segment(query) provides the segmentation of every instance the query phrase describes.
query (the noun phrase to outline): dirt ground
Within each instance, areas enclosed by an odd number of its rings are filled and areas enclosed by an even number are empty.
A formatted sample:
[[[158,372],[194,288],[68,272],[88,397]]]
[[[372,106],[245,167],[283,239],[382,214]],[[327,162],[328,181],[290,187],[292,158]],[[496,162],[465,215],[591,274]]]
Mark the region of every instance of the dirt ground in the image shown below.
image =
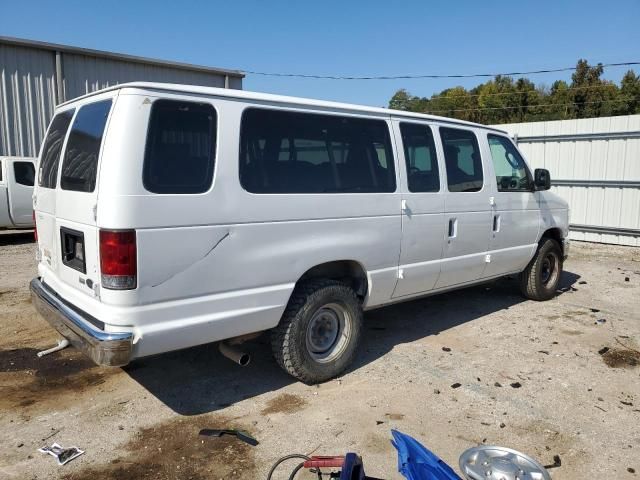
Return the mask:
[[[515,281],[510,279],[365,313],[365,342],[357,363],[342,377],[316,387],[295,382],[274,364],[265,338],[246,345],[253,355],[252,364],[242,369],[221,356],[215,347],[205,346],[135,362],[124,369],[97,367],[71,348],[37,360],[35,353],[54,344],[58,335],[31,308],[27,284],[36,273],[32,234],[0,233],[0,477],[12,479],[136,479],[263,479],[276,458],[292,452],[331,455],[352,451],[362,454],[367,475],[399,480],[390,429],[394,428],[414,436],[456,469],[459,454],[477,444],[498,444],[525,452],[549,465],[558,454],[562,465],[549,471],[555,479],[600,478],[639,478],[640,464],[640,249],[573,242],[558,298],[543,304],[525,300],[519,295]],[[59,468],[53,458],[37,452],[37,448],[54,442],[87,450],[84,455]],[[231,438],[199,438],[200,428],[243,428],[261,442],[255,448]],[[295,464],[289,464],[273,478],[285,479]]]

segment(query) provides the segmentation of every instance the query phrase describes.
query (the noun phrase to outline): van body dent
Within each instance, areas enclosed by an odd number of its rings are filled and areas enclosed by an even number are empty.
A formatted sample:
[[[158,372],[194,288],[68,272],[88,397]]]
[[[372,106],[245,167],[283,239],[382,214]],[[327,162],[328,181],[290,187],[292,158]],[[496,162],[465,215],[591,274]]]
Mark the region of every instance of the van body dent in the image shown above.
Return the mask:
[[[33,191],[36,159],[27,157],[8,157],[0,156],[0,229],[11,229],[30,228],[34,227],[33,214]]]
[[[100,364],[123,365],[136,358],[270,330],[275,359],[290,373],[306,382],[321,381],[341,373],[354,357],[361,334],[362,310],[471,285],[504,275],[519,274],[524,294],[539,301],[553,296],[568,249],[568,205],[549,190],[549,172],[530,169],[506,133],[473,123],[398,111],[215,88],[135,82],[102,90],[58,106],[38,158],[35,206],[38,241],[38,276],[31,284],[33,300],[41,314],[68,340]]]

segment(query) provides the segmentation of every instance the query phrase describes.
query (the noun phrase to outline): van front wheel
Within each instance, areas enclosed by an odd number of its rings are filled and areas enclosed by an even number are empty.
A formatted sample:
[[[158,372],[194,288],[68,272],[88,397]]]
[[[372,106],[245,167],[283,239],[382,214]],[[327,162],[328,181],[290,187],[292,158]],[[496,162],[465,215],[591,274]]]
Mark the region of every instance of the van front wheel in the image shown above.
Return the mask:
[[[343,372],[353,360],[357,352],[362,330],[362,308],[354,291],[345,284],[331,280],[313,280],[297,285],[279,324],[271,333],[271,343],[274,356],[279,365],[291,375],[308,384],[320,383],[336,376]]]
[[[551,299],[555,294],[559,284],[563,264],[562,257],[562,252],[558,242],[550,238],[543,238],[534,257],[524,271],[520,275],[520,286],[522,294],[526,297],[533,300],[542,301]]]

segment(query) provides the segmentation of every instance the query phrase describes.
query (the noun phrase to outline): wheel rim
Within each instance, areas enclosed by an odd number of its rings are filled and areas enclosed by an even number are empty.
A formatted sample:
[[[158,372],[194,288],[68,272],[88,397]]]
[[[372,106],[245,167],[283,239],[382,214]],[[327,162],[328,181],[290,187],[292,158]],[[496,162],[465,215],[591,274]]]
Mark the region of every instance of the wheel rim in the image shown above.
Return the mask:
[[[543,259],[541,266],[540,275],[541,280],[542,284],[546,287],[554,286],[558,278],[559,270],[559,258],[555,252],[549,252]]]
[[[330,362],[341,355],[345,349],[349,341],[351,334],[351,317],[344,305],[337,303],[328,303],[319,308],[313,315],[307,327],[306,340],[307,350],[314,360],[320,363]]]

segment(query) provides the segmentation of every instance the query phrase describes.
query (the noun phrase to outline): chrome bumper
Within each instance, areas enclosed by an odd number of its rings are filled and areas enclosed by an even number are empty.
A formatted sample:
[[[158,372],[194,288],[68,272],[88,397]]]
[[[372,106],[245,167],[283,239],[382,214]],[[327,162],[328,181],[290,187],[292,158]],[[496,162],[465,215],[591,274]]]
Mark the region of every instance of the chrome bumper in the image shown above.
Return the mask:
[[[87,319],[89,315],[71,306],[61,298],[49,287],[38,278],[34,278],[30,284],[31,295],[33,304],[42,317],[46,320],[64,337],[73,345],[99,365],[114,366],[123,366],[130,362],[133,334],[129,332],[115,333],[103,331],[93,326]]]

